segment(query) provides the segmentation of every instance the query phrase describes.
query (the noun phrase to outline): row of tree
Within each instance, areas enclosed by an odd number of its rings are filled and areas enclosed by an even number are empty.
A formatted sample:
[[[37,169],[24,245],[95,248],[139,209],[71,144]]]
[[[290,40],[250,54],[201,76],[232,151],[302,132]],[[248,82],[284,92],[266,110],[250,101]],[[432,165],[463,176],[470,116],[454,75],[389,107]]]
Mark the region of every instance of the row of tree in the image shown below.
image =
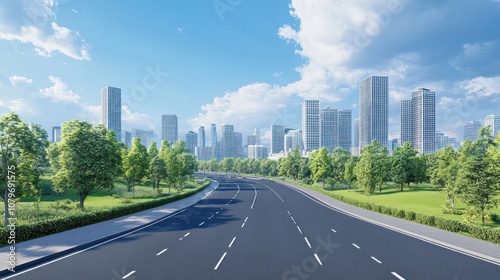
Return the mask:
[[[467,140],[457,152],[449,147],[432,154],[419,154],[413,147],[411,143],[404,143],[401,147],[397,147],[390,156],[386,147],[382,147],[379,142],[375,140],[369,145],[363,148],[359,156],[354,156],[339,147],[331,153],[324,147],[311,153],[309,158],[302,157],[297,149],[291,152],[279,161],[231,158],[226,158],[219,162],[215,160],[199,162],[199,166],[201,170],[243,173],[288,177],[294,180],[321,182],[323,186],[327,183],[333,186],[356,186],[370,196],[377,188],[381,192],[382,186],[388,182],[393,182],[402,192],[405,186],[410,187],[411,183],[420,184],[424,182],[431,183],[445,193],[447,199],[453,208],[455,196],[459,196],[468,206],[481,215],[483,223],[488,210],[498,205],[498,192],[500,188],[500,136],[495,140],[490,134],[487,127],[479,131],[477,140],[473,142]]]

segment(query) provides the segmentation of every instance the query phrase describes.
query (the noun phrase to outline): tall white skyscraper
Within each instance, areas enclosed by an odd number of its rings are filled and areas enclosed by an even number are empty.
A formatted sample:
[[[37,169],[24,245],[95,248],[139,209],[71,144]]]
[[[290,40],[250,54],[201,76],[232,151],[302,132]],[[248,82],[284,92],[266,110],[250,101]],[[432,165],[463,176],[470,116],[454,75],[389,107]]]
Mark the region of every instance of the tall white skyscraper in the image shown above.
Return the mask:
[[[223,124],[225,125],[221,125],[221,154],[222,158],[229,157],[234,157],[235,155],[235,148],[234,143],[235,145],[234,136],[234,127],[233,125]]]
[[[257,128],[255,128],[253,133],[254,133],[256,140],[256,145],[261,145],[261,129]]]
[[[284,126],[280,125],[273,124],[271,127],[271,138],[270,153],[273,154],[279,154],[279,153],[284,151]]]
[[[240,158],[243,157],[243,147],[242,149],[243,143],[243,138],[242,133],[238,132],[233,132],[234,148],[234,155],[232,156]]]
[[[473,141],[477,140],[478,133],[480,129],[482,126],[481,122],[477,121],[466,121],[464,125],[464,141],[467,140]]]
[[[407,142],[408,142],[412,144],[415,149],[414,136],[414,117],[412,100],[402,100],[401,103],[401,140],[400,138],[401,145]]]
[[[490,132],[491,134],[495,139],[498,135],[499,130],[500,132],[500,115],[487,115],[484,120],[484,126],[490,126]]]
[[[110,131],[114,131],[117,141],[121,143],[121,90],[122,89],[108,86],[101,90],[102,100],[102,115],[101,113],[102,120],[102,124]]]
[[[216,126],[215,124],[211,124],[210,131],[210,145],[214,150],[215,151],[215,148],[217,144],[217,135]]]
[[[132,144],[132,136],[131,132],[126,130],[122,130],[122,134],[121,139],[122,143],[124,143],[127,147],[131,148]]]
[[[359,140],[360,150],[362,149],[376,139],[380,142],[381,146],[387,147],[388,139],[388,88],[389,82],[387,76],[371,76],[359,82],[359,101],[360,135]]]
[[[312,151],[320,148],[320,107],[319,100],[305,100],[302,105],[302,128],[303,138],[304,150],[308,151]]]
[[[289,130],[286,134],[284,138],[285,142],[285,153],[291,152],[292,151],[297,148],[300,151],[304,150],[303,149],[303,145],[302,138],[303,140],[302,131],[300,130],[297,129],[293,130]]]
[[[338,146],[338,130],[339,126],[338,119],[338,110],[328,107],[326,107],[320,110],[321,138],[321,146],[327,148],[330,153]]]
[[[352,115],[351,110],[338,110],[338,146],[342,147],[345,150],[349,152],[351,151],[352,143]]]
[[[355,148],[359,148],[359,126],[360,120],[361,119],[357,118],[354,120],[354,124],[353,141],[353,147]]]
[[[186,135],[186,147],[189,151],[189,153],[194,154],[195,154],[195,148],[197,144],[198,140],[198,136],[195,132],[191,131],[189,131]]]
[[[204,126],[200,126],[198,129],[198,137],[197,146],[200,147],[205,147],[205,131]]]
[[[167,115],[162,115],[162,140],[166,140],[172,144],[174,144],[178,139],[178,117],[174,114],[165,114]]]
[[[61,141],[61,127],[59,126],[56,126],[52,127],[52,141],[53,143],[57,143]]]

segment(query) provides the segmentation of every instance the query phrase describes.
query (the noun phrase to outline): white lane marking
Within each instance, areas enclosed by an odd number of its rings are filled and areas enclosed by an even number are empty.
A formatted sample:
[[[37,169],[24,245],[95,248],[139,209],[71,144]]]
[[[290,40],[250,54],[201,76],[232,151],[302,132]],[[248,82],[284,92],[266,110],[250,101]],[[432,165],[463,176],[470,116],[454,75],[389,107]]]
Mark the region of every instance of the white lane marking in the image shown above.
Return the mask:
[[[308,237],[304,237],[305,240],[309,248],[313,248],[312,247],[307,238]]]
[[[237,237],[234,237],[228,247],[228,248],[232,248],[231,247],[233,244],[236,238]]]
[[[161,222],[186,211],[188,209],[184,209],[176,213],[170,215],[152,223],[141,227],[137,229],[132,231],[116,237],[105,241],[90,247],[81,250],[67,255],[40,265],[20,272],[14,275],[7,277],[6,277],[1,280],[9,279],[39,268],[43,267],[56,262],[70,257],[78,254],[106,244],[118,239],[129,235],[144,229]]]
[[[190,232],[187,233],[183,236],[186,237],[191,234],[190,233]]]
[[[206,222],[203,222],[198,225],[201,226]]]
[[[291,212],[290,214],[289,210],[287,210],[288,213],[291,217]]]
[[[126,279],[127,278],[136,272],[137,271],[132,271],[126,275],[122,277],[122,279]]]
[[[248,219],[248,217],[245,217],[247,218],[243,221],[246,223]]]
[[[303,234],[299,226],[297,226],[297,228],[301,234]]]
[[[337,231],[333,229],[332,230],[331,228],[332,232],[337,233]]]
[[[227,253],[226,251],[222,256],[221,258],[215,267],[214,270],[217,270],[219,266],[225,257]]]
[[[230,204],[228,203],[225,205],[228,206]]]
[[[213,215],[208,218],[209,219],[213,218],[213,216],[215,215]]]
[[[294,223],[295,225],[296,223],[296,222],[293,217],[292,215],[291,218]]]
[[[242,229],[245,225],[245,224],[244,222],[241,226]]]
[[[221,209],[222,210],[223,210],[222,206]]]
[[[360,247],[354,243],[351,244],[358,249],[360,249]]]
[[[251,186],[254,188],[255,193],[253,202],[250,209],[254,209],[252,208],[254,207],[257,195],[257,191],[254,185]]]
[[[217,210],[216,215],[219,214],[219,210],[218,212]]]
[[[322,263],[317,254],[314,254],[315,257],[319,264],[322,266]]]
[[[395,272],[391,272],[391,274],[392,274],[396,277],[401,280],[405,280],[405,279]]]
[[[381,264],[382,262],[376,258],[372,256],[371,255],[371,259],[372,259],[378,263]]]
[[[165,252],[166,250],[167,252],[167,248],[164,249],[155,255],[157,255],[158,256]]]

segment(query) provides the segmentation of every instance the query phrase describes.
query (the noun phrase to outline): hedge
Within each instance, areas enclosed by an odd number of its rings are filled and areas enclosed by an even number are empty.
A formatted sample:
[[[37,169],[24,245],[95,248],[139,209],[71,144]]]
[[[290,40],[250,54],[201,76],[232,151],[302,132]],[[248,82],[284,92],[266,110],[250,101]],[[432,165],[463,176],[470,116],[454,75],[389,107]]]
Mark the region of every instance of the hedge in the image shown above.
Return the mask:
[[[17,243],[40,237],[81,227],[131,214],[164,205],[190,196],[204,189],[210,185],[210,181],[205,183],[199,188],[191,190],[181,194],[176,194],[172,196],[160,198],[135,204],[123,206],[118,206],[110,209],[97,212],[79,214],[74,216],[59,218],[28,225],[17,225],[15,232],[15,241]],[[2,227],[0,229],[1,245],[6,245],[9,232],[8,228]]]

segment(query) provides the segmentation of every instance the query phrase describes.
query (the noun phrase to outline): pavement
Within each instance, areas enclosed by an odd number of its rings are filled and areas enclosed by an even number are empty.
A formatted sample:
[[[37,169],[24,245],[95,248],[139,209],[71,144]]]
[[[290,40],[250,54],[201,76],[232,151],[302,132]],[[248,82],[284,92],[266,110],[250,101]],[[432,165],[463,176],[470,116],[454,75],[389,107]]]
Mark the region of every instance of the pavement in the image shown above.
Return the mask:
[[[28,241],[17,244],[16,249],[17,268],[26,267],[52,259],[89,246],[134,230],[176,213],[192,205],[211,194],[219,185],[214,180],[211,185],[201,192],[185,199],[152,209],[115,219]],[[431,227],[362,209],[336,200],[332,198],[305,188],[289,184],[285,184],[326,207],[351,217],[368,222],[393,231],[442,247],[494,264],[500,265],[500,245],[495,244]],[[9,248],[0,248],[1,272],[5,271],[8,267],[7,263]],[[254,178],[248,178],[265,182],[268,179]]]
[[[192,205],[209,195],[218,187],[219,183],[213,180],[208,187],[201,191],[189,197],[161,206],[110,220],[42,237],[19,243],[15,245],[16,264],[15,269],[17,270],[24,267],[45,261],[52,258],[66,254],[120,235],[152,223]],[[7,270],[10,266],[8,262],[10,250],[10,246],[0,247],[0,275]]]

